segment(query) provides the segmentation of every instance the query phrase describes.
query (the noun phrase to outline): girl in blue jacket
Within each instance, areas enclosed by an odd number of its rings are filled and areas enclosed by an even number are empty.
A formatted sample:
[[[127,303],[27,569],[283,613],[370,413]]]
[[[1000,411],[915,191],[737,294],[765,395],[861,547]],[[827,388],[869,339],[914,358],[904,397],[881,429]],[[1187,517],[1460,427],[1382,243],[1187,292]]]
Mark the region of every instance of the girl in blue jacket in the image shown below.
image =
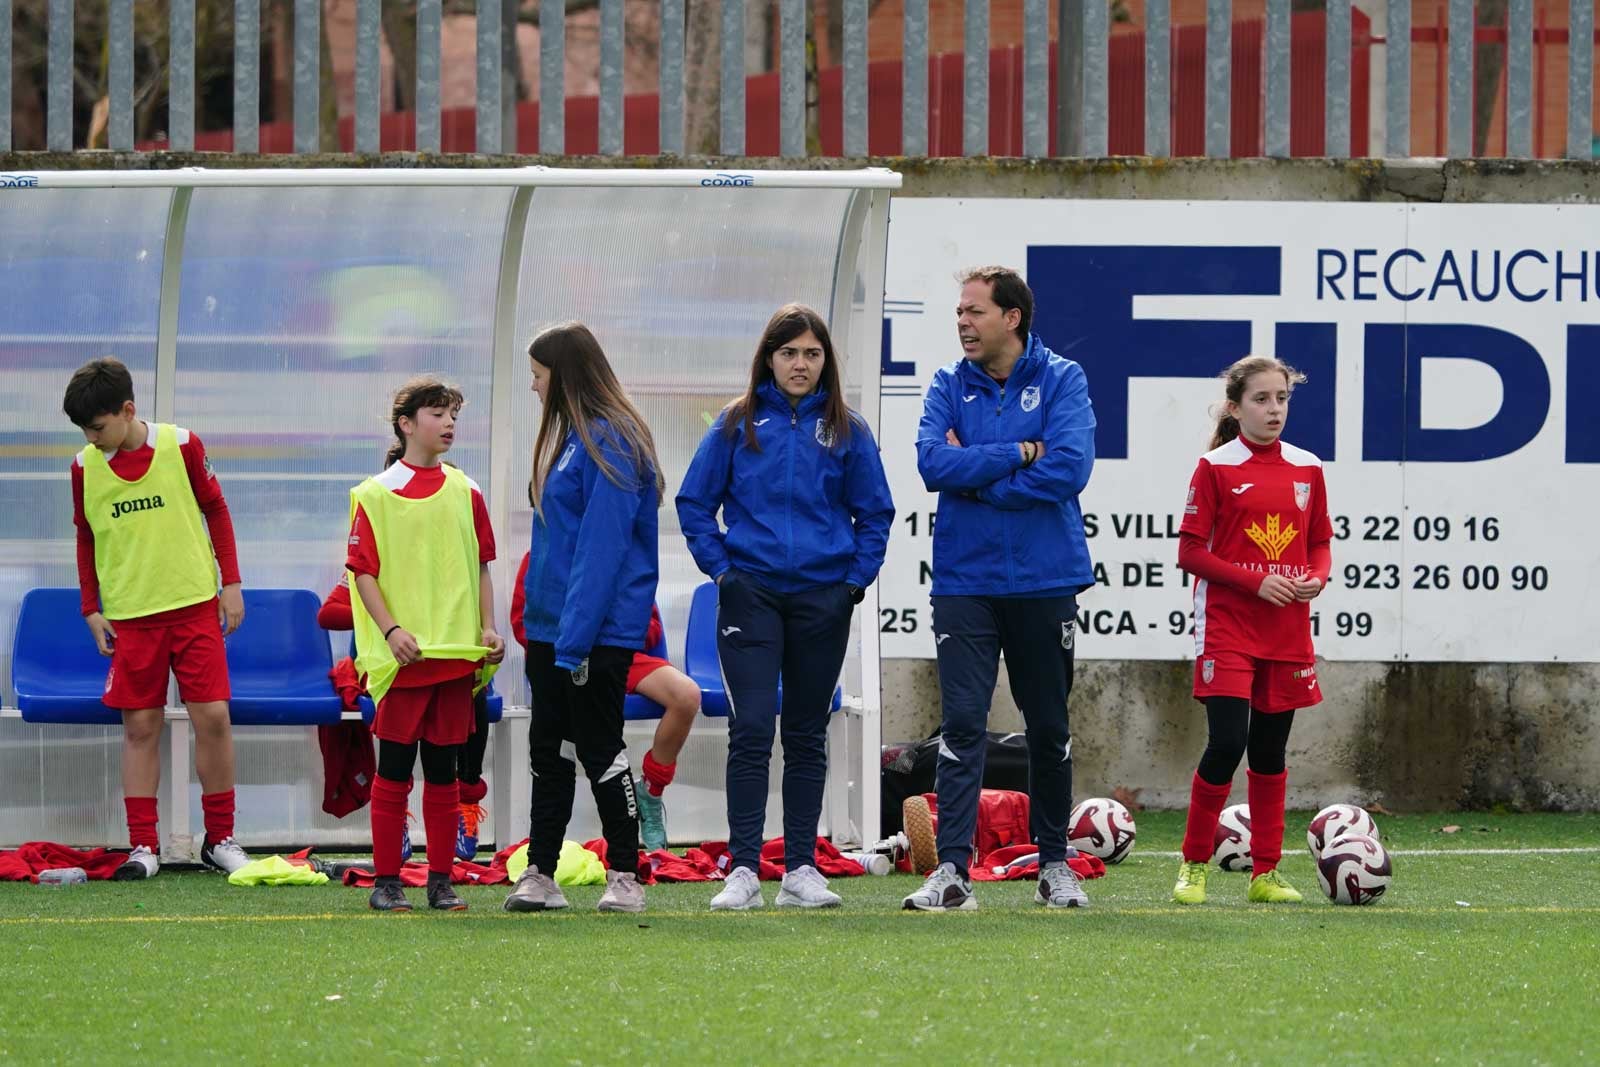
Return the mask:
[[[638,810],[623,737],[625,685],[629,667],[645,636],[658,577],[658,510],[665,490],[653,438],[641,414],[626,396],[594,335],[579,322],[544,329],[530,344],[534,389],[542,401],[542,418],[534,449],[532,486],[535,514],[525,584],[526,670],[532,693],[529,747],[533,780],[527,869],[504,904],[511,912],[564,908],[568,903],[553,878],[574,798],[576,759],[589,778],[607,844],[608,876],[599,911],[644,911],[644,892],[637,878]]]
[[[696,451],[676,501],[681,527],[699,568],[718,583],[718,653],[730,703],[727,802],[733,868],[711,908],[741,910],[763,906],[757,875],[781,677],[785,872],[777,906],[824,907],[841,903],[815,868],[815,844],[826,776],[826,727],[846,648],[853,609],[882,566],[894,509],[878,450],[866,422],[844,403],[837,360],[825,321],[809,307],[791,303],[773,314],[754,356],[748,390],[721,412]]]

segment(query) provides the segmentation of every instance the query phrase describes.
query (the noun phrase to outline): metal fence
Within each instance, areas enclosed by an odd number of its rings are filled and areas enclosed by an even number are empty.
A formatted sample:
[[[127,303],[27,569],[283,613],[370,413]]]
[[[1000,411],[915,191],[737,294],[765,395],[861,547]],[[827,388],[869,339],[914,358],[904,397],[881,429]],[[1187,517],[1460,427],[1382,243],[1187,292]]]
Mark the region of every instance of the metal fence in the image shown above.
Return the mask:
[[[1051,48],[1049,0],[1022,0],[1024,27],[1020,66],[1022,155],[1107,156],[1111,90],[1109,9],[1103,0],[1054,0],[1062,47]],[[512,87],[517,0],[477,0],[475,150],[480,154],[569,152],[564,88],[566,0],[536,0],[541,19],[538,143],[518,143]],[[1443,149],[1452,157],[1473,155],[1474,45],[1485,34],[1504,43],[1506,155],[1531,157],[1542,104],[1534,100],[1534,0],[1508,0],[1504,26],[1479,25],[1473,0],[1440,0],[1449,11],[1435,38],[1448,52],[1440,93],[1448,100]],[[1231,137],[1237,58],[1233,0],[1207,0],[1204,33],[1204,155],[1225,158],[1237,148]],[[1167,157],[1173,150],[1174,66],[1171,0],[1146,0],[1143,31],[1143,152]],[[1265,0],[1260,86],[1261,150],[1267,157],[1291,154],[1291,0]],[[1324,0],[1322,154],[1339,158],[1352,153],[1352,0]],[[991,154],[990,0],[966,0],[960,101],[962,153],[971,156]],[[806,156],[806,0],[777,0],[779,155]],[[1385,44],[1382,156],[1412,155],[1412,1],[1390,1],[1380,43]],[[844,156],[867,155],[870,100],[867,53],[870,0],[830,0],[842,5],[843,41],[838,135]],[[929,0],[903,0],[900,155],[919,156],[929,152]],[[1593,156],[1594,0],[1567,0],[1569,25],[1565,155],[1579,159]],[[293,151],[319,151],[321,0],[293,0]],[[234,0],[234,152],[260,152],[261,0]],[[747,0],[725,0],[720,7],[720,153],[736,157],[747,152],[745,27]],[[685,0],[659,0],[659,152],[685,152]],[[103,0],[32,0],[48,4],[47,146],[55,152],[73,149],[73,20],[75,3]],[[598,150],[606,156],[624,152],[624,0],[599,0]],[[195,149],[195,0],[170,0],[169,145],[178,152]],[[441,151],[441,0],[416,0],[416,150]],[[380,0],[357,0],[354,150],[369,154],[380,148]],[[133,0],[108,2],[109,147],[133,149]],[[0,152],[11,149],[12,0],[0,0]]]

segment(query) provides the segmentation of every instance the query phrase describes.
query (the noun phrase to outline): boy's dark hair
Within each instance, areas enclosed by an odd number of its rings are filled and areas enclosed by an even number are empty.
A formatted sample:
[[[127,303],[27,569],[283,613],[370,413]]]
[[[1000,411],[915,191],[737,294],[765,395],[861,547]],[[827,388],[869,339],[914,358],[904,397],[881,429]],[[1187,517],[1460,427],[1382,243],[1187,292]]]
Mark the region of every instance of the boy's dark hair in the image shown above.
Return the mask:
[[[1020,310],[1021,318],[1014,332],[1026,345],[1030,332],[1034,309],[1033,293],[1017,271],[1003,266],[983,266],[967,269],[961,273],[960,282],[963,286],[972,281],[984,281],[990,283],[992,290],[992,299],[1002,312],[1012,309]]]
[[[85,427],[98,417],[119,412],[125,403],[134,401],[133,380],[125,364],[113,357],[105,357],[87,362],[73,374],[66,388],[63,401],[63,411],[76,426]]]

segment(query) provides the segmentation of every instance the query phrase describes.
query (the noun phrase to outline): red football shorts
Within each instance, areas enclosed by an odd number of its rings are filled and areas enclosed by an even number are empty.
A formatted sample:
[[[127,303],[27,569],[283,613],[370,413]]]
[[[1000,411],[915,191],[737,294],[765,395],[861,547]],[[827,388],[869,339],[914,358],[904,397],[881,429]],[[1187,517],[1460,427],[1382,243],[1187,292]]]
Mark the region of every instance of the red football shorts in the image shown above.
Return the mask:
[[[657,670],[671,665],[668,660],[641,653],[635,653],[626,678],[625,691],[628,695],[635,693],[639,684],[643,679]]]
[[[1281,712],[1311,706],[1321,702],[1322,696],[1314,664],[1257,659],[1238,652],[1206,653],[1196,659],[1193,692],[1197,701],[1216,696],[1248,699],[1252,708],[1263,713]]]
[[[215,601],[205,610],[196,611],[157,626],[139,626],[136,620],[113,621],[116,635],[102,703],[117,710],[134,710],[163,707],[167,705],[169,672],[178,678],[180,699],[187,704],[226,701],[231,697],[226,653]]]
[[[372,726],[372,734],[381,739],[407,745],[421,739],[438,746],[464,745],[474,728],[473,688],[475,681],[474,674],[470,673],[463,677],[420,687],[390,688],[378,705]]]

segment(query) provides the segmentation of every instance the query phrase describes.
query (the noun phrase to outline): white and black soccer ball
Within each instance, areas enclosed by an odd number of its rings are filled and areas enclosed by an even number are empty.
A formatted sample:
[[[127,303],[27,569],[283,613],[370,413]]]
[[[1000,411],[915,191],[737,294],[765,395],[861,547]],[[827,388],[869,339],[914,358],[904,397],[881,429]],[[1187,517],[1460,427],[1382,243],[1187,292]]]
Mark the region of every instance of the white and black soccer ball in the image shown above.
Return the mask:
[[[1120,863],[1131,851],[1136,839],[1136,824],[1131,814],[1123,804],[1108,798],[1090,798],[1079,803],[1070,814],[1068,831],[1070,844],[1078,850],[1095,856],[1110,864]]]
[[[1316,814],[1310,823],[1307,834],[1308,847],[1314,860],[1319,859],[1327,843],[1347,834],[1356,834],[1379,838],[1378,829],[1370,814],[1358,806],[1346,804],[1336,804],[1324,808]]]
[[[1334,904],[1362,905],[1372,903],[1384,894],[1392,879],[1392,866],[1390,858],[1384,847],[1373,835],[1345,833],[1328,843],[1317,862],[1318,880],[1323,891]]]
[[[1223,870],[1232,872],[1249,871],[1252,867],[1251,842],[1251,824],[1248,804],[1237,804],[1224,808],[1219,817],[1214,838],[1213,862]]]

